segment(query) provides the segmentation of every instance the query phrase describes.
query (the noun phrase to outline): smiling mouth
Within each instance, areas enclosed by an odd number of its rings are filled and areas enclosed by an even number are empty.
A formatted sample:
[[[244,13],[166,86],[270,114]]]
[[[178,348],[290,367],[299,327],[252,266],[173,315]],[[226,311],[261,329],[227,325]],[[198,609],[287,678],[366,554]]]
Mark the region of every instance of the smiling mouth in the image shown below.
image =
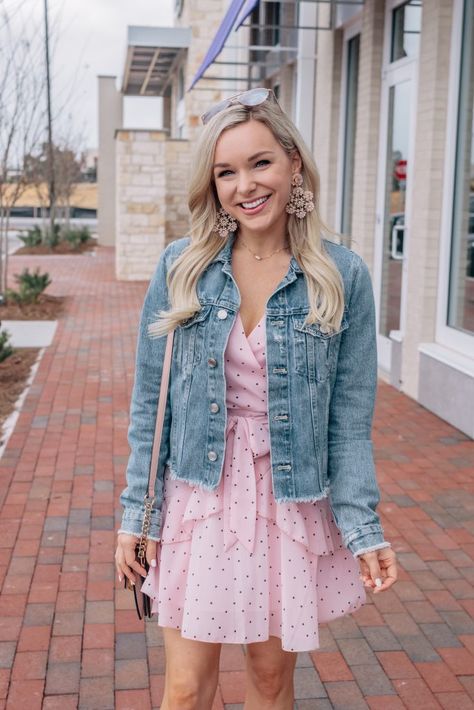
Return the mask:
[[[255,209],[269,200],[270,195],[268,195],[256,199],[250,202],[244,202],[240,203],[240,206],[247,210],[251,209]]]

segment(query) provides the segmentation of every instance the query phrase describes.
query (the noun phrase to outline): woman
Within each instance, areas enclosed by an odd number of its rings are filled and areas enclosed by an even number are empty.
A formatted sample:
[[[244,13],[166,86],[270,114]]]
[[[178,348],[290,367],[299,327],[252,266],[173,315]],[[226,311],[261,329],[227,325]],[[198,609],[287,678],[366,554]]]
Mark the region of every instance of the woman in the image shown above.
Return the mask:
[[[168,329],[175,327],[170,386],[158,466],[160,473],[147,556],[151,568],[142,587],[151,597],[165,639],[166,681],[162,710],[211,707],[217,685],[221,643],[246,643],[247,681],[246,710],[257,708],[289,709],[293,707],[293,674],[298,652],[318,648],[318,624],[356,610],[365,600],[364,586],[378,593],[388,590],[397,577],[395,554],[384,537],[376,509],[379,499],[372,454],[371,427],[376,388],[377,366],[373,293],[367,267],[357,254],[322,237],[323,226],[318,212],[319,176],[311,155],[298,132],[268,89],[254,89],[219,103],[204,115],[190,182],[191,237],[176,240],[164,250],[146,296],[140,324],[129,436],[131,454],[127,470],[127,487],[120,498],[124,508],[116,555],[117,572],[134,582],[147,573],[134,559],[134,549],[140,530],[165,344]]]

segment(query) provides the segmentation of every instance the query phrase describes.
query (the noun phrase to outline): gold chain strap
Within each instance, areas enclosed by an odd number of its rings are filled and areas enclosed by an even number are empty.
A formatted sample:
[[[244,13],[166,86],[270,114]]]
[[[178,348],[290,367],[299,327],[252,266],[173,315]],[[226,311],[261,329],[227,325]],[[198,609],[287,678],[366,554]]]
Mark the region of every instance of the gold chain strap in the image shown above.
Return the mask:
[[[155,498],[149,498],[148,492],[144,498],[144,504],[145,508],[144,513],[141,533],[138,544],[138,550],[137,555],[139,563],[144,566],[146,559],[146,551],[151,521],[151,514],[153,505],[155,501]]]

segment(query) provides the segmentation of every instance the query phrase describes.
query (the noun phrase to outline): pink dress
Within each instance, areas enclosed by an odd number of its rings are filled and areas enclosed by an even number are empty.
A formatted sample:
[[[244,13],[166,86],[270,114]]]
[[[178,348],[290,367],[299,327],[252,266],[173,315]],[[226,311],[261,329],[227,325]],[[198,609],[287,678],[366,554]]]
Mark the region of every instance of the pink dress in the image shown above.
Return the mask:
[[[238,314],[228,340],[225,357],[227,420],[225,459],[222,478],[216,490],[211,491],[171,478],[169,468],[165,470],[162,535],[158,548],[157,567],[151,568],[141,589],[152,598],[152,612],[157,613],[159,626],[178,628],[184,638],[219,643],[248,643],[268,640],[269,635],[280,637],[284,651],[300,652],[319,648],[318,625],[354,611],[365,602],[365,591],[359,576],[359,564],[345,547],[331,514],[328,501],[277,503],[273,496],[267,411],[265,344],[265,316],[247,338]]]

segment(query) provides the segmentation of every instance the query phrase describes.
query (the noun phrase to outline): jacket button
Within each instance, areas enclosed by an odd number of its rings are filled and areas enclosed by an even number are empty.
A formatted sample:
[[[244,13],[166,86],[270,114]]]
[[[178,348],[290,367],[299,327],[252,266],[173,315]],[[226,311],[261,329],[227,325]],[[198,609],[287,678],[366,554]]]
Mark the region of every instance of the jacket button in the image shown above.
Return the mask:
[[[214,358],[210,357],[207,362],[210,367],[216,367],[217,363],[217,360]]]
[[[227,318],[228,314],[226,310],[224,309],[220,309],[217,313],[217,317],[220,319],[224,319]]]
[[[214,451],[209,451],[208,454],[208,459],[211,461],[216,461],[217,457],[217,453]]]
[[[216,413],[219,411],[219,407],[218,403],[214,402],[212,402],[210,406],[210,410],[212,413]]]

